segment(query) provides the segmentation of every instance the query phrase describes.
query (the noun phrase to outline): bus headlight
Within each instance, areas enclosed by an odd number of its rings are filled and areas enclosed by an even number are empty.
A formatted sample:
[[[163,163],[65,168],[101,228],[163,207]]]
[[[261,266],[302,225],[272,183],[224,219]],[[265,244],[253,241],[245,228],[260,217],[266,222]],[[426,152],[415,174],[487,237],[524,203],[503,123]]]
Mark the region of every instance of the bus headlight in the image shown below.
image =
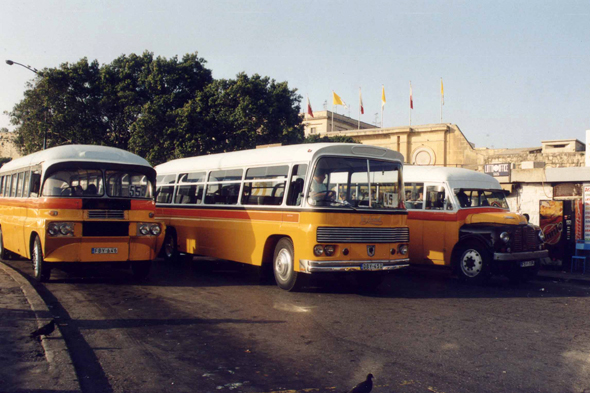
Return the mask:
[[[319,256],[323,255],[324,251],[324,247],[321,245],[315,245],[313,251],[315,256]]]
[[[404,244],[405,245],[400,245],[398,250],[401,255],[407,255],[408,251],[408,246]]]
[[[500,234],[500,238],[505,244],[509,243],[510,239],[510,234],[507,232],[503,232]]]
[[[150,231],[152,235],[157,236],[161,233],[161,228],[159,224],[152,224],[150,227]]]
[[[538,233],[539,240],[543,243],[545,242],[545,236],[542,230],[541,229]]]
[[[138,234],[141,235],[145,236],[150,234],[150,229],[149,224],[142,223],[138,225]]]
[[[51,222],[48,226],[47,231],[48,235],[53,237],[62,236],[74,236],[74,223],[70,222]]]
[[[328,256],[332,256],[334,254],[335,250],[335,246],[331,245],[327,245],[324,247],[324,251],[327,257]]]

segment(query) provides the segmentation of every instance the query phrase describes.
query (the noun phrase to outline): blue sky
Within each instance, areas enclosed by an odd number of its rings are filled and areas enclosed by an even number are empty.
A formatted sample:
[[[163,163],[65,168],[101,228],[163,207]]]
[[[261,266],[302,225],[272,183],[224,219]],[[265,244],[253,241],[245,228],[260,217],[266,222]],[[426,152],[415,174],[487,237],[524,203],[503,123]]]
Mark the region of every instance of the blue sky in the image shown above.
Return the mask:
[[[205,59],[215,78],[232,78],[239,72],[256,73],[287,82],[303,96],[302,108],[308,95],[314,110],[322,110],[325,100],[331,109],[331,91],[335,90],[350,106],[350,116],[358,119],[358,90],[362,87],[365,113],[360,120],[371,123],[380,116],[381,85],[385,86],[387,101],[384,113],[384,126],[407,126],[409,121],[409,83],[411,79],[414,99],[412,125],[438,123],[440,119],[440,77],[444,80],[445,98],[442,121],[457,124],[469,140],[479,147],[507,148],[540,146],[542,140],[576,138],[585,142],[585,130],[590,128],[590,1],[335,1],[183,0],[166,2],[129,0],[121,1],[3,1],[0,29],[0,113],[10,109],[22,98],[26,82],[35,75],[21,67],[5,65],[4,60],[9,59],[41,69],[79,60],[82,56],[106,64],[120,55],[148,51],[166,57],[196,52]],[[0,127],[11,128],[8,117],[1,114]],[[349,113],[339,106],[338,113]]]

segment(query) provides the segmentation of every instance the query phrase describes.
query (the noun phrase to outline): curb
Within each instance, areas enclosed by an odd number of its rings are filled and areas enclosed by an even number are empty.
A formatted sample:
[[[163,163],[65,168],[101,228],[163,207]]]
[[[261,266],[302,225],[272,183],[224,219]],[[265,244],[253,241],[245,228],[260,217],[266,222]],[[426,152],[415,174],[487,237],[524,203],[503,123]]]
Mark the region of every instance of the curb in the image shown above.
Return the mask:
[[[56,382],[54,388],[72,390],[81,391],[80,385],[66,344],[60,327],[57,323],[56,328],[50,338],[42,337],[41,341],[49,367],[49,371]],[[16,270],[0,261],[0,268],[10,276],[21,288],[36,318],[38,327],[40,327],[51,321],[53,315],[46,304],[31,283]]]

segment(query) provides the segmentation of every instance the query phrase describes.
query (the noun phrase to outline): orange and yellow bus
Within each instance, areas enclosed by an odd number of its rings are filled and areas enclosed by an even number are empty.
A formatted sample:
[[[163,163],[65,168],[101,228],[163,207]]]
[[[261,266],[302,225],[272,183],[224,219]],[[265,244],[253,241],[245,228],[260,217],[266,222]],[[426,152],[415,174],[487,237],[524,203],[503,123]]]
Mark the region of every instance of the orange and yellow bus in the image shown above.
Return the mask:
[[[41,282],[50,279],[51,269],[63,263],[86,262],[124,262],[130,265],[135,276],[142,279],[150,272],[151,260],[156,257],[157,239],[163,240],[162,225],[154,220],[155,206],[153,195],[155,183],[155,171],[146,160],[123,150],[109,147],[85,145],[66,145],[48,149],[11,161],[0,168],[0,257],[5,259],[10,252],[32,260],[35,278]]]
[[[383,148],[354,144],[327,144],[323,143],[275,147],[178,159],[157,166],[156,214],[167,226],[163,250],[166,259],[173,260],[180,253],[209,256],[273,269],[278,286],[287,290],[294,290],[301,285],[300,274],[327,272],[354,272],[360,287],[370,289],[379,284],[382,272],[408,266],[408,250],[409,234],[401,192],[403,185],[402,180],[403,158],[400,153]]]
[[[494,274],[505,275],[515,282],[535,276],[540,266],[540,260],[549,256],[544,246],[544,235],[538,226],[528,223],[524,216],[509,211],[504,192],[499,182],[489,175],[462,168],[455,168],[405,165],[404,169],[405,177],[405,203],[408,210],[408,222],[412,235],[412,241],[410,245],[411,264],[450,266],[462,281],[483,283]]]

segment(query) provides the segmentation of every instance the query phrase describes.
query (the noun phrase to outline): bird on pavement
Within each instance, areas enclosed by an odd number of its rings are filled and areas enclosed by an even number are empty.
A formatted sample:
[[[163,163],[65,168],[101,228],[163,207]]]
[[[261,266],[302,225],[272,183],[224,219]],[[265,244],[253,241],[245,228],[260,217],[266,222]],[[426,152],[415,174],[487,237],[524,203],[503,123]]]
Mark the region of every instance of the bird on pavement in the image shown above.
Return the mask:
[[[47,336],[51,334],[55,329],[55,318],[48,323],[40,328],[31,333],[30,336],[32,338],[38,337],[42,335]]]
[[[372,380],[373,376],[370,372],[367,376],[366,380],[358,384],[349,391],[349,393],[370,393],[372,389],[373,385]]]

